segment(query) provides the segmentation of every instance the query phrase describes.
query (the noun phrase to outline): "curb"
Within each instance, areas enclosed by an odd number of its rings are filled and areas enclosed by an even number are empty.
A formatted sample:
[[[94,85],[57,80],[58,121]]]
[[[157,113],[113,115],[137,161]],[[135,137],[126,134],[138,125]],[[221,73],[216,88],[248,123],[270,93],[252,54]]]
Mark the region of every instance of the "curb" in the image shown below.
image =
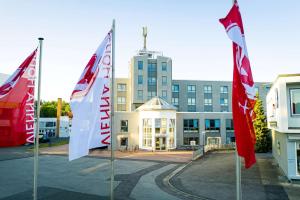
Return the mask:
[[[171,184],[170,180],[177,175],[187,167],[192,164],[193,161],[190,161],[190,162],[179,167],[173,171],[162,180],[164,185],[167,187],[175,193],[181,197],[185,199],[200,200],[214,200],[212,199],[207,197],[190,194],[177,188],[173,185]]]

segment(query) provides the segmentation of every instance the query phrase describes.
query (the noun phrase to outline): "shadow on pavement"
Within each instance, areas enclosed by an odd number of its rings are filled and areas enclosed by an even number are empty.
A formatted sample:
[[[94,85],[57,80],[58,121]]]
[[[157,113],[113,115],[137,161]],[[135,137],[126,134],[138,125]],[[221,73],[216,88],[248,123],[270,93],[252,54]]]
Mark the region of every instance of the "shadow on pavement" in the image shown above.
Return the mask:
[[[51,199],[60,200],[104,200],[109,199],[109,197],[104,197],[95,195],[87,194],[76,192],[65,190],[55,188],[47,187],[38,187],[38,200],[49,200]],[[27,191],[19,193],[15,195],[1,199],[2,200],[31,200],[34,198],[32,197],[33,191],[31,190],[27,190]]]

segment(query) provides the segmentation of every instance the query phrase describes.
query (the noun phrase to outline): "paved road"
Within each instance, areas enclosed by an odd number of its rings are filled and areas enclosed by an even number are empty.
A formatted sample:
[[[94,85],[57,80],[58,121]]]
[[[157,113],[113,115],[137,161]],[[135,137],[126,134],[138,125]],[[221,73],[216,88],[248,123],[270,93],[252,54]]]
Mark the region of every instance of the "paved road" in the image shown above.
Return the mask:
[[[70,199],[74,200],[78,199],[107,199],[110,191],[110,160],[99,158],[86,157],[70,162],[66,156],[40,155],[38,184],[39,186],[39,199],[62,199],[66,200]],[[177,198],[159,189],[155,183],[155,178],[160,174],[179,165],[178,163],[149,161],[122,160],[115,160],[115,191],[116,199],[153,199],[153,197],[162,197],[167,200],[176,200]],[[33,171],[33,157],[25,157],[16,159],[2,160],[0,163],[0,199],[6,200],[11,199],[32,199]]]
[[[208,154],[202,159],[195,161],[170,180],[171,184],[179,190],[200,197],[197,199],[204,199],[227,200],[235,199],[235,169],[234,152],[214,152]],[[300,199],[300,185],[288,183],[283,177],[271,156],[271,154],[257,154],[257,164],[248,170],[242,169],[242,182],[243,200],[251,200],[276,199],[280,200],[293,199]]]
[[[0,148],[0,161],[5,160],[16,159],[29,157],[33,156],[33,151],[28,149],[34,147],[31,145],[29,146],[11,147]]]
[[[186,163],[192,159],[192,151],[161,151],[163,152],[158,151],[154,152],[148,151],[137,151],[133,152],[127,151],[122,152],[120,151],[115,151],[115,157],[121,159],[143,160],[157,161],[178,162]],[[60,146],[45,148],[40,149],[41,154],[58,155],[68,155],[68,145],[62,145]],[[96,157],[109,158],[111,155],[110,151],[106,150],[94,149],[96,150],[90,150],[89,155],[89,156],[94,157]]]
[[[214,152],[206,155],[205,157],[193,162],[173,177],[170,181],[171,185],[168,185],[165,180],[176,170],[185,165],[184,161],[188,156],[183,156],[181,162],[177,162],[182,157],[174,155],[159,153],[156,158],[151,161],[148,159],[156,155],[144,153],[147,160],[142,160],[142,153],[126,155],[121,153],[119,155],[121,159],[116,160],[115,165],[115,195],[116,199],[150,199],[176,200],[183,199],[235,199],[235,183],[234,152]],[[58,199],[67,200],[78,200],[83,199],[87,200],[108,199],[110,183],[110,162],[107,158],[100,156],[85,157],[71,162],[69,162],[67,156],[63,155],[41,155],[39,165],[40,166],[38,183],[39,187],[38,192],[40,200]],[[278,199],[282,200],[289,199],[300,199],[300,188],[299,184],[293,184],[286,182],[278,170],[277,166],[274,164],[270,154],[258,154],[258,162],[251,170],[242,170],[243,200],[252,199]],[[32,199],[33,173],[33,158],[31,153],[26,153],[26,148],[12,148],[0,149],[0,200],[21,200]],[[169,156],[169,159],[164,159]]]

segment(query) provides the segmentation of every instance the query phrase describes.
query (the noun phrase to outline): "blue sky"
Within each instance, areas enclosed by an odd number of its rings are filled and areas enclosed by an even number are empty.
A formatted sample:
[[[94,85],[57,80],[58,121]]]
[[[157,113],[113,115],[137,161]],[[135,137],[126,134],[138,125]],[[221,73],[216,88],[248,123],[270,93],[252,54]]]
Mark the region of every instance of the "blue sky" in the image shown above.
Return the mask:
[[[232,0],[186,0],[182,1],[168,0],[154,0],[148,1],[138,0],[31,0],[0,0],[0,25],[1,29],[0,46],[0,72],[11,74],[38,44],[37,37],[45,37],[44,48],[42,79],[42,99],[51,100],[59,97],[68,100],[73,88],[90,57],[100,43],[111,26],[112,18],[116,18],[116,77],[126,77],[128,73],[128,64],[130,59],[143,44],[142,31],[142,26],[148,26],[148,49],[162,52],[173,59],[173,79],[220,80],[232,80],[232,54],[231,43],[218,20],[226,15],[232,4]],[[271,0],[239,0],[243,19],[249,55],[255,81],[273,81],[279,73],[300,73],[299,57],[300,53],[300,2],[296,0],[277,1]]]

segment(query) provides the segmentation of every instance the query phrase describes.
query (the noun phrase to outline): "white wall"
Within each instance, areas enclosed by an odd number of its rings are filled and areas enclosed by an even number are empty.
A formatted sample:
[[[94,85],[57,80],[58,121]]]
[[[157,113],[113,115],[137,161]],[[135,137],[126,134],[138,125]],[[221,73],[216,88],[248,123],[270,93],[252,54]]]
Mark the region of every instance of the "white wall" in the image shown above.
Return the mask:
[[[273,156],[277,162],[279,166],[283,171],[286,175],[288,175],[288,171],[287,152],[287,135],[283,133],[278,132],[274,130],[272,130],[272,152]],[[279,147],[281,148],[278,148]]]
[[[300,133],[300,116],[292,116],[290,110],[290,97],[289,90],[292,88],[300,88],[300,75],[296,76],[278,77],[272,86],[266,98],[267,106],[267,113],[268,127],[282,133]],[[269,123],[273,121],[277,122],[277,127],[271,127]],[[276,91],[278,91],[278,102],[276,99]],[[288,127],[293,127],[292,129]],[[299,129],[296,128],[299,127]]]

